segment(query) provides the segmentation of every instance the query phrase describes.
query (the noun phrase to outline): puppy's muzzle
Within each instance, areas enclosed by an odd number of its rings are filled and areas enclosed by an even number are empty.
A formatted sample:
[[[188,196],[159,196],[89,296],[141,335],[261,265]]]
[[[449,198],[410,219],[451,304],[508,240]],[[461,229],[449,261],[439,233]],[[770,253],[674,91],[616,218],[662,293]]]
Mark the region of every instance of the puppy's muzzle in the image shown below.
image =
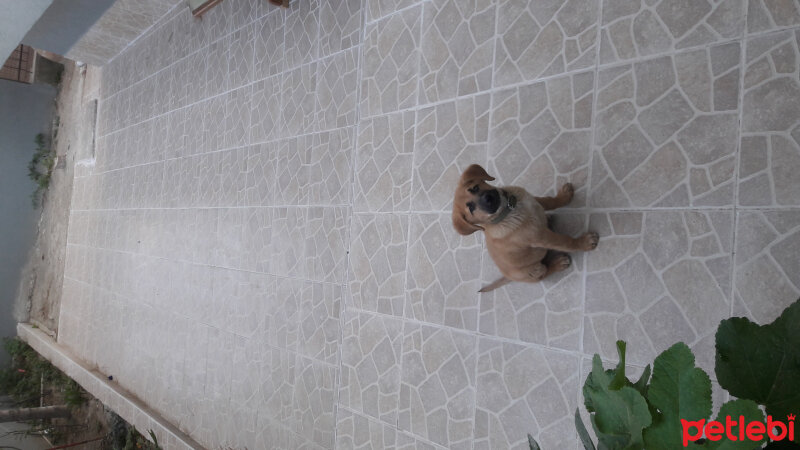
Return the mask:
[[[478,207],[484,211],[490,214],[494,214],[498,209],[500,205],[500,195],[497,189],[493,189],[484,191],[480,194],[478,202]]]

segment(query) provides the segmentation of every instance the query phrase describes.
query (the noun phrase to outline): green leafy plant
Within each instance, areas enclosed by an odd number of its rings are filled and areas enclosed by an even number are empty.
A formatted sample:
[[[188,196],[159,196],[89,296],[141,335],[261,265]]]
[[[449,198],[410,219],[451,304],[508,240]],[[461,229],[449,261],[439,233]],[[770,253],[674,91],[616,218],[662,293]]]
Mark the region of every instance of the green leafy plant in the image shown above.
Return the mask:
[[[82,405],[86,402],[86,397],[83,390],[78,383],[71,379],[69,379],[63,389],[64,399],[66,405],[72,407],[78,407]]]
[[[744,318],[731,318],[722,322],[716,333],[716,353],[715,372],[721,386],[727,390],[732,396],[750,399],[765,407],[766,413],[775,417],[785,418],[789,414],[799,414],[800,404],[800,299],[790,306],[772,323],[760,326]]]
[[[599,355],[593,357],[592,371],[587,378],[583,388],[585,406],[591,414],[592,424],[601,442],[608,448],[641,448],[644,444],[643,430],[652,424],[652,418],[646,401],[641,391],[634,386],[625,376],[625,342],[617,341],[617,347],[620,357],[620,361],[617,367],[611,370],[604,370]]]
[[[702,439],[684,442],[682,420],[697,423],[708,421],[711,415],[711,380],[706,372],[695,366],[695,358],[688,346],[680,341],[659,355],[653,363],[652,378],[649,364],[638,381],[632,382],[625,374],[625,342],[617,341],[619,362],[614,369],[605,370],[598,354],[594,355],[592,369],[583,386],[584,403],[598,442],[595,446],[579,414],[575,413],[576,430],[585,450],[671,450],[685,448],[720,450],[749,450],[760,448],[768,440],[765,432],[760,441],[731,438],[723,432],[718,440]],[[721,321],[716,334],[716,375],[721,387],[737,398],[724,404],[715,420],[724,424],[727,418],[744,417],[744,423],[759,422],[766,425],[763,409],[777,420],[786,420],[788,414],[800,414],[800,333],[800,299],[786,309],[777,320],[761,327],[745,318],[732,318]],[[788,440],[769,442],[767,449],[800,449],[800,436],[796,436],[794,444]],[[538,443],[529,435],[530,450],[539,450]],[[693,434],[700,434],[701,430],[694,429]]]
[[[149,441],[133,426],[128,429],[128,431],[126,435],[124,444],[121,448],[124,450],[136,450],[140,449],[151,450],[162,450],[158,443],[155,433],[149,429],[150,441]]]
[[[111,450],[161,450],[158,440],[153,430],[148,430],[149,439],[139,432],[137,428],[127,422],[118,415],[112,411],[108,410],[109,424],[110,431],[104,440],[103,448]]]
[[[40,406],[40,399],[43,395],[42,386],[48,386],[53,390],[57,390],[63,393],[65,404],[74,407],[82,405],[86,400],[85,391],[73,380],[68,377],[49,362],[40,356],[28,344],[17,338],[3,338],[3,346],[12,359],[11,367],[0,370],[0,394],[11,396],[19,407],[33,407]]]
[[[647,448],[660,449],[674,449],[681,446],[681,419],[692,421],[709,418],[712,409],[711,392],[711,380],[703,370],[695,367],[695,357],[685,343],[677,343],[657,357],[654,364],[652,380],[646,394],[649,406],[654,410],[652,426],[645,431],[645,440],[648,444]]]
[[[530,450],[541,450],[540,446],[538,444],[533,437],[529,434],[528,437],[529,444]]]
[[[36,188],[31,197],[34,208],[38,208],[40,206],[43,194],[49,186],[55,161],[55,153],[47,147],[44,135],[40,133],[35,136],[34,141],[37,147],[31,160],[28,165],[28,175],[30,179],[36,183]]]

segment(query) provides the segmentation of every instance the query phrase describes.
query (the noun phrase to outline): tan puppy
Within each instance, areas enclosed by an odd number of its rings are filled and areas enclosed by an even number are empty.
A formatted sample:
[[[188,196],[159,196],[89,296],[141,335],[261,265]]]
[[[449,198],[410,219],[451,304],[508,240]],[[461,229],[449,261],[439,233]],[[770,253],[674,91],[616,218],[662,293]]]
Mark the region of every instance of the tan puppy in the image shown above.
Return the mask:
[[[452,215],[453,224],[456,231],[463,235],[468,235],[483,229],[489,253],[503,277],[482,288],[479,292],[488,292],[512,281],[537,282],[550,274],[564,270],[570,266],[571,260],[567,254],[561,254],[543,262],[548,250],[563,252],[586,251],[594,250],[598,246],[599,237],[597,233],[590,232],[576,238],[556,233],[549,229],[545,212],[567,205],[573,197],[574,189],[570,183],[563,185],[555,197],[534,197],[522,188],[513,186],[497,188],[485,183],[494,180],[480,165],[472,164],[462,175],[455,193]]]

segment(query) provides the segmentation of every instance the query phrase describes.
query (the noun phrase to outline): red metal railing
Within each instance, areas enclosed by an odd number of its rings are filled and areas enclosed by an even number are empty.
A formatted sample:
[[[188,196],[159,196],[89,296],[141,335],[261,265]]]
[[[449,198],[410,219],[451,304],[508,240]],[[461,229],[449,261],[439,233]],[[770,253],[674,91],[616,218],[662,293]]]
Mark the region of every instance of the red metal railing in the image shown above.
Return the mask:
[[[0,78],[8,80],[26,83],[31,83],[33,63],[33,59],[35,54],[32,48],[24,45],[19,45],[13,52],[0,70]]]

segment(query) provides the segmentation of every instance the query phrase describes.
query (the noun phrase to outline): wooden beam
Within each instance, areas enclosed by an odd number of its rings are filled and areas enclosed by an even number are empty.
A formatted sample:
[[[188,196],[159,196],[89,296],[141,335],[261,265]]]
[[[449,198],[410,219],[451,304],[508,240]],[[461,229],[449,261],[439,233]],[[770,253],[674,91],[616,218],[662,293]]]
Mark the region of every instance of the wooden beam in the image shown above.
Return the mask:
[[[7,410],[0,410],[0,423],[13,422],[22,422],[32,420],[41,420],[45,419],[70,417],[70,409],[66,406],[46,406],[48,407],[30,408],[23,408]]]
[[[200,17],[215,6],[222,2],[222,0],[208,0],[192,10],[193,17]]]

